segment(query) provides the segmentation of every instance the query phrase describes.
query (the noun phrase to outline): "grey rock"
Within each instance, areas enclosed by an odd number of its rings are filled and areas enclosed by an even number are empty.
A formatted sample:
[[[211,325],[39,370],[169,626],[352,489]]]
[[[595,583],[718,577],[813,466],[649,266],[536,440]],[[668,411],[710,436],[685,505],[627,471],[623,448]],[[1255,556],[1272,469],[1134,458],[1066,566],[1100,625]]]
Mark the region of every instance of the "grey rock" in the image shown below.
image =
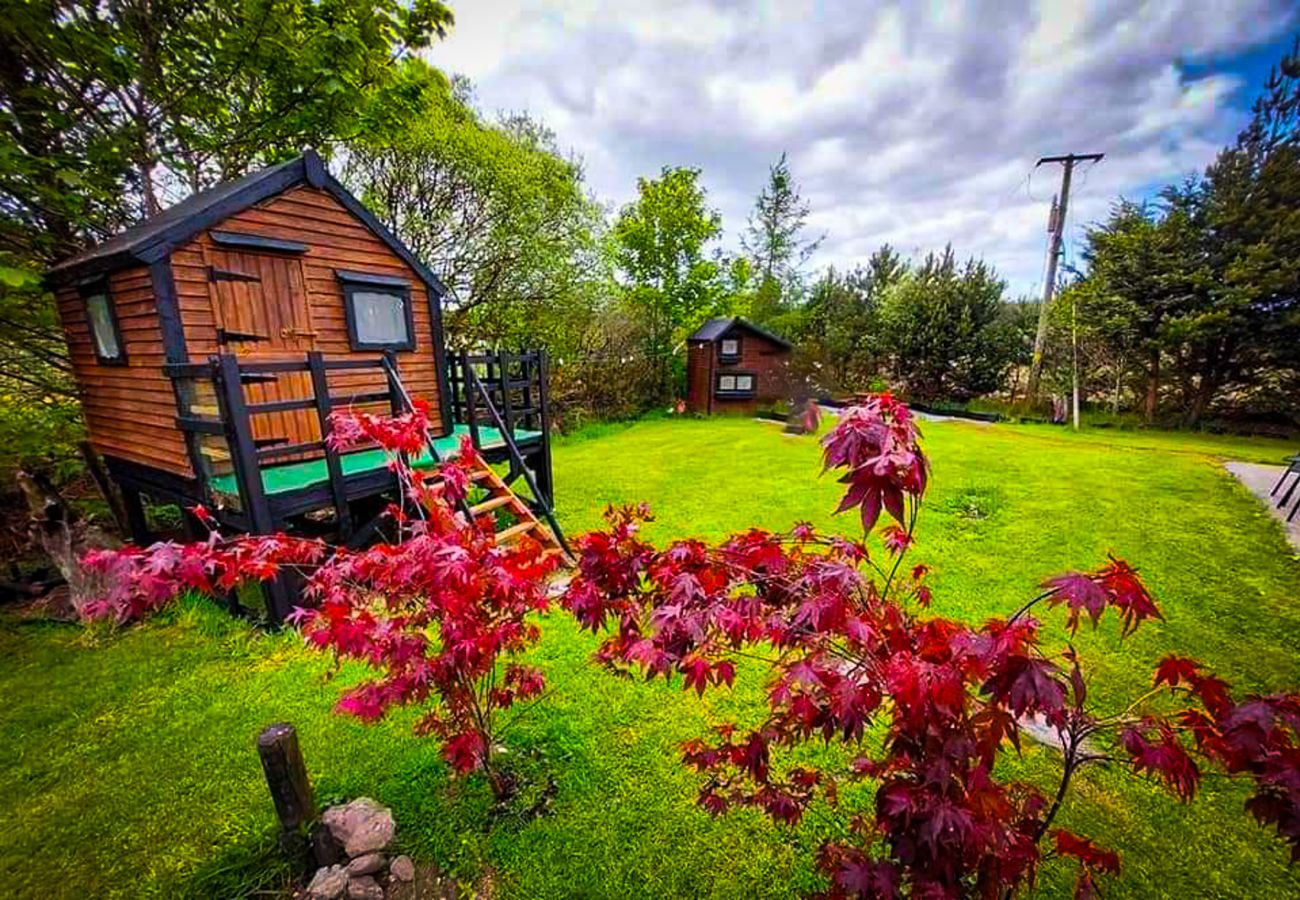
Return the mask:
[[[344,868],[338,864],[330,867],[318,869],[308,886],[307,891],[310,900],[337,900],[343,896],[349,882],[348,876]]]
[[[382,871],[386,864],[386,858],[382,853],[372,852],[357,857],[349,862],[347,866],[347,874],[353,877],[367,875],[373,875]]]
[[[371,799],[362,797],[342,806],[329,808],[322,816],[322,821],[337,841],[342,844],[347,856],[354,858],[373,852],[382,850],[390,844],[395,834],[395,823],[390,810]]]
[[[391,877],[397,881],[406,882],[411,882],[414,878],[415,871],[413,862],[408,855],[400,855],[392,860],[389,870]]]
[[[311,853],[317,867],[324,868],[337,864],[346,864],[347,859],[342,846],[333,836],[324,823],[318,820],[311,826],[309,837]]]
[[[350,879],[347,886],[347,897],[351,900],[384,900],[384,890],[373,877],[366,875]]]

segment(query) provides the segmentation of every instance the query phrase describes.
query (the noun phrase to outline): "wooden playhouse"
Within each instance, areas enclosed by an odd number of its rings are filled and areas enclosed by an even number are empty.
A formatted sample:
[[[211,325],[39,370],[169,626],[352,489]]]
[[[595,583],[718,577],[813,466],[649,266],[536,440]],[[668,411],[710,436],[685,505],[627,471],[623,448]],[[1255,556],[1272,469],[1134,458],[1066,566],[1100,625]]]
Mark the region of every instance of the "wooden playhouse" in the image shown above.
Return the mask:
[[[331,411],[342,407],[400,413],[421,397],[432,407],[428,448],[417,464],[430,467],[454,452],[466,433],[489,461],[510,463],[504,481],[485,466],[470,515],[496,524],[502,541],[529,533],[555,548],[560,537],[554,522],[545,357],[542,353],[447,355],[440,313],[445,287],[409,250],[326,170],[318,154],[311,153],[202,192],[54,267],[47,275],[57,298],[90,439],[124,496],[135,541],[151,539],[140,495],[186,507],[207,504],[227,528],[254,533],[325,525],[336,540],[360,545],[372,535],[395,479],[376,447],[338,454],[324,441]],[[507,486],[519,478],[528,484],[527,502]]]
[[[751,413],[761,406],[790,400],[789,366],[793,347],[788,341],[739,317],[710,319],[687,339],[687,406],[689,411],[706,414],[731,411]]]

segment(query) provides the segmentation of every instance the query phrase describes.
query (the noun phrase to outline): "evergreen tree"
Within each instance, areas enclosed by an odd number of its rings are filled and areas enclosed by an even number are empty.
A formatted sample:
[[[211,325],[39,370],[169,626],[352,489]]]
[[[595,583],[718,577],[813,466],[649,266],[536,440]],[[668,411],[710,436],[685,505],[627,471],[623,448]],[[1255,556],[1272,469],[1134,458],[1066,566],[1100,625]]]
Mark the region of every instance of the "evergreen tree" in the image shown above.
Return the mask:
[[[753,261],[759,283],[750,312],[752,319],[772,324],[793,301],[801,268],[820,244],[821,238],[809,240],[802,236],[811,207],[802,198],[783,153],[778,161],[770,167],[768,183],[760,193],[741,240],[743,249]]]

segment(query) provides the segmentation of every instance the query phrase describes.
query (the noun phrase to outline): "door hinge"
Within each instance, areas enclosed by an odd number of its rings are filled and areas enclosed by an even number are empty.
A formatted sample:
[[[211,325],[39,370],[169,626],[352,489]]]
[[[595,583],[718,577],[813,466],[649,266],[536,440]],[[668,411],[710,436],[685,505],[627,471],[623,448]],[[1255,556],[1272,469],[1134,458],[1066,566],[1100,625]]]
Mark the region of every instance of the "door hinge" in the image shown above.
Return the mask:
[[[243,341],[263,341],[269,339],[264,335],[229,330],[222,328],[217,328],[217,342],[220,344]]]
[[[260,276],[250,274],[233,270],[220,269],[214,266],[208,266],[209,280],[213,282],[224,281],[260,282]]]

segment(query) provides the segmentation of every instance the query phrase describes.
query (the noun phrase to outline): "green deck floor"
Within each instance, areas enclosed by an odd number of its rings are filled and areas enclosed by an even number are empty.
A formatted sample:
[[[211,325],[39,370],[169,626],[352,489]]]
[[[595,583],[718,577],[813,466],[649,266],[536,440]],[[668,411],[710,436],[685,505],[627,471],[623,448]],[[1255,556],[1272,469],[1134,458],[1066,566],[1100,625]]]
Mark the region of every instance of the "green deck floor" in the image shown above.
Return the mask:
[[[264,491],[268,496],[292,492],[329,481],[327,462],[322,458],[312,460],[265,467],[261,471]],[[345,478],[383,468],[388,464],[385,452],[377,448],[340,455],[340,462]],[[456,425],[453,433],[434,441],[439,457],[446,458],[454,454],[459,446],[461,436],[468,433],[468,426]],[[234,494],[239,491],[233,473],[213,477],[210,483],[215,492]],[[503,442],[499,430],[489,427],[479,427],[481,450],[501,446]],[[541,436],[540,432],[515,430],[515,438],[518,443],[530,442]],[[413,463],[418,468],[432,465],[432,459],[427,450]]]

